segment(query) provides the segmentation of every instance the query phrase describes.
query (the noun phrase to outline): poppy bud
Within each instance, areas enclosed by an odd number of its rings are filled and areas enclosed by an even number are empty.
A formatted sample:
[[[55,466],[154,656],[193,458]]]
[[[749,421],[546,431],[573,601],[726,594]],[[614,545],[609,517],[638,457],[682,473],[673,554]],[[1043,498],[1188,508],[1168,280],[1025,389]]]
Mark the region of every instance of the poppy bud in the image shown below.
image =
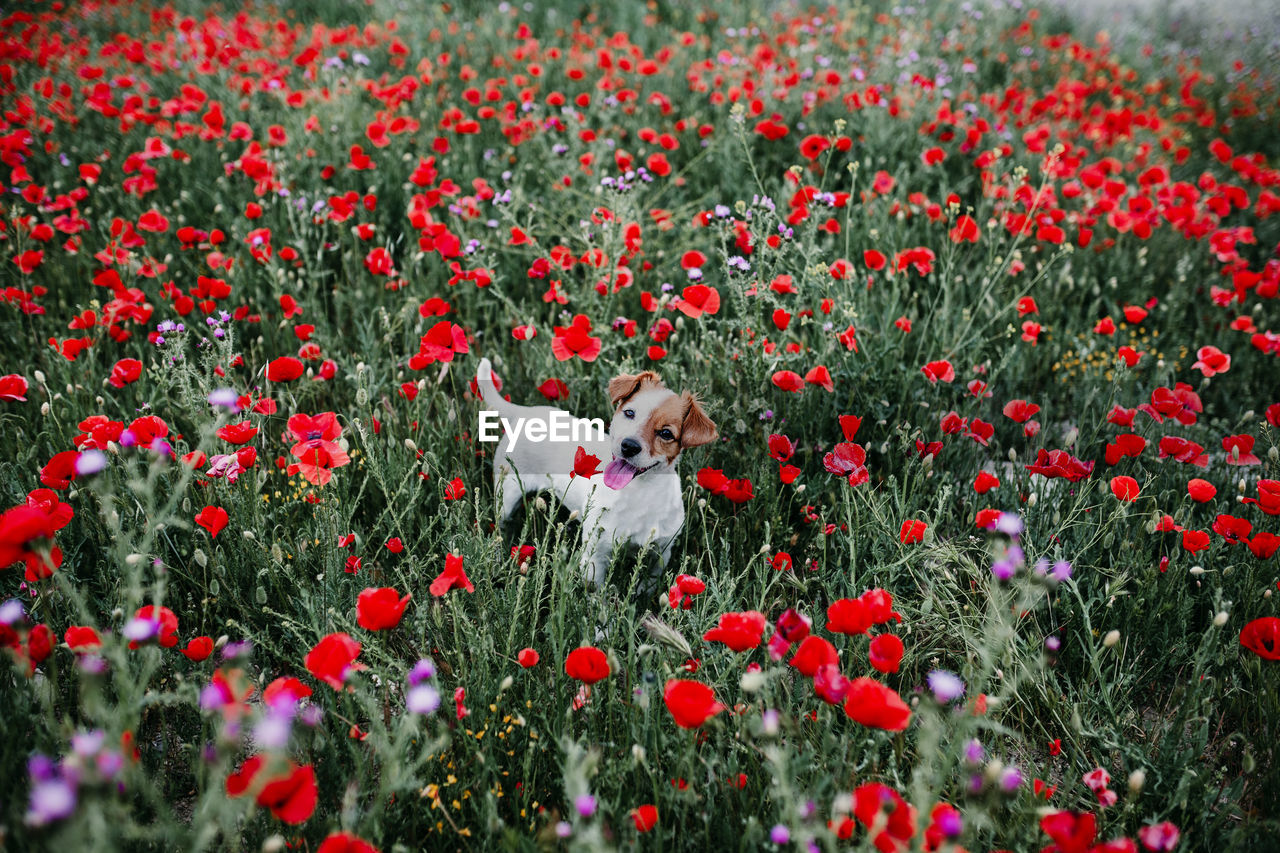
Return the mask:
[[[1220,611],[1215,616],[1213,621],[1214,627],[1222,627],[1228,622],[1228,614],[1224,611]]]
[[[1104,647],[1111,647],[1118,643],[1120,636],[1120,632],[1114,628],[1104,636],[1103,643]]]
[[[1145,772],[1140,768],[1133,771],[1128,778],[1128,787],[1131,795],[1136,795],[1143,789],[1146,779]]]

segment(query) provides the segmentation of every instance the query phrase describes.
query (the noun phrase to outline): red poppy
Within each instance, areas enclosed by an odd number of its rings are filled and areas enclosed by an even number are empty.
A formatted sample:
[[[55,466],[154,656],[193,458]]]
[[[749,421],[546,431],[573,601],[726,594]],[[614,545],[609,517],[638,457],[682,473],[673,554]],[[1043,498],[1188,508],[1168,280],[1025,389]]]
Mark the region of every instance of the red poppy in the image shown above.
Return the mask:
[[[1171,457],[1184,464],[1189,464],[1199,467],[1208,467],[1208,456],[1203,453],[1204,449],[1200,444],[1178,436],[1166,435],[1160,439],[1158,446],[1159,452],[1159,458]]]
[[[778,434],[771,434],[768,438],[767,442],[770,456],[780,463],[785,463],[791,458],[795,450],[795,446],[791,439],[784,435]]]
[[[77,654],[91,652],[101,647],[103,642],[94,628],[86,626],[70,626],[65,633],[64,641],[73,652]]]
[[[888,674],[898,672],[904,652],[904,645],[901,639],[895,635],[889,634],[880,634],[872,639],[869,648],[869,661],[873,668],[882,673]]]
[[[1208,548],[1210,544],[1210,538],[1207,532],[1193,529],[1182,530],[1182,545],[1185,550],[1193,554]]]
[[[1248,466],[1261,464],[1261,460],[1252,452],[1255,444],[1255,437],[1248,435],[1231,435],[1223,438],[1222,443],[1223,450],[1227,453],[1226,464],[1240,466]]]
[[[1262,617],[1253,620],[1246,624],[1240,634],[1240,645],[1267,660],[1280,660],[1280,618],[1274,617]]]
[[[891,788],[880,783],[865,783],[853,791],[854,806],[853,811],[854,818],[868,830],[877,830],[872,839],[874,846],[882,853],[901,853],[909,848],[916,831],[916,810]],[[852,830],[851,826],[847,834],[838,830],[838,835],[849,836]]]
[[[721,642],[736,653],[746,651],[759,647],[767,621],[765,615],[757,611],[724,613],[720,616],[716,627],[709,630],[702,636],[706,642]]]
[[[412,597],[409,593],[402,597],[395,588],[366,588],[357,597],[357,623],[367,630],[375,631],[395,628],[400,622],[406,607]]]
[[[836,633],[851,635],[865,634],[872,624],[870,616],[863,601],[859,599],[842,598],[830,604],[827,609],[827,630]]]
[[[900,530],[899,537],[902,544],[914,544],[923,541],[924,534],[927,528],[927,524],[919,520],[908,519],[903,522]]]
[[[520,666],[527,669],[537,665],[540,660],[540,656],[538,652],[531,648],[524,648],[519,651],[517,655],[517,661]]]
[[[798,393],[802,391],[804,387],[804,380],[800,375],[792,371],[786,370],[775,371],[771,378],[772,384],[781,389],[789,392]]]
[[[215,506],[207,506],[194,517],[195,522],[210,533],[211,538],[215,538],[228,525],[228,514],[225,509]]]
[[[464,570],[462,556],[447,553],[444,570],[431,583],[429,590],[434,597],[441,597],[453,589],[462,589],[469,593],[474,593],[474,586],[467,576]]]
[[[281,676],[275,679],[264,688],[262,694],[263,701],[268,705],[274,705],[281,701],[295,704],[303,699],[313,695],[312,689],[297,678]]]
[[[834,646],[828,641],[814,635],[809,635],[803,640],[789,664],[807,677],[813,677],[820,667],[828,665],[838,665],[838,654]]]
[[[269,381],[276,382],[287,382],[295,380],[303,374],[305,368],[300,360],[291,356],[283,356],[269,362],[267,367],[266,376]]]
[[[1105,452],[1105,461],[1110,466],[1116,465],[1121,459],[1140,456],[1147,446],[1147,439],[1135,434],[1121,434],[1116,437],[1115,441],[1107,444]]]
[[[879,624],[886,623],[892,620],[901,623],[902,615],[892,609],[893,596],[885,590],[877,587],[864,592],[859,598],[866,609],[867,614],[873,624]]]
[[[571,478],[580,476],[590,478],[601,472],[599,466],[601,461],[599,457],[586,453],[585,447],[579,446],[575,452],[574,465],[571,474]]]
[[[60,490],[67,489],[77,476],[76,464],[79,458],[80,452],[74,451],[65,451],[55,454],[41,470],[40,481],[47,488]]]
[[[1015,422],[1020,424],[1025,422],[1040,411],[1040,406],[1022,399],[1015,399],[1009,401],[1003,408],[1003,414]]]
[[[663,696],[664,703],[678,726],[682,728],[691,729],[700,727],[710,718],[725,710],[726,706],[716,701],[712,688],[695,681],[673,679],[666,683]]]
[[[441,320],[435,324],[420,339],[419,353],[410,360],[410,367],[416,371],[436,362],[451,362],[456,354],[466,354],[469,350],[466,334],[462,327],[447,320]]]
[[[566,384],[563,380],[551,378],[547,380],[538,386],[538,391],[547,399],[551,401],[563,399],[567,399],[569,395],[569,390]]]
[[[381,853],[376,846],[350,833],[342,832],[335,832],[326,837],[318,847],[316,853]]]
[[[978,224],[971,216],[965,214],[958,217],[955,224],[949,233],[950,240],[955,243],[967,242],[978,243],[980,232]]]
[[[1240,499],[1245,503],[1256,505],[1263,512],[1269,515],[1280,515],[1280,480],[1262,479],[1256,484],[1257,498],[1247,497]]]
[[[341,690],[349,672],[364,667],[354,662],[361,650],[361,644],[345,633],[332,633],[321,639],[308,653],[305,659],[305,666],[312,676],[329,685],[336,690]]]
[[[645,833],[653,829],[657,822],[658,818],[658,812],[656,806],[650,804],[646,804],[632,810],[630,815],[638,832]]]
[[[1192,365],[1192,369],[1199,369],[1205,377],[1211,377],[1219,373],[1225,373],[1230,369],[1231,361],[1231,356],[1212,346],[1203,346],[1197,352],[1197,361]]]
[[[1154,389],[1151,396],[1150,408],[1157,416],[1157,421],[1162,417],[1172,417],[1184,426],[1196,423],[1198,413],[1203,411],[1201,399],[1188,384],[1179,382],[1172,389],[1163,387]]]
[[[975,517],[975,526],[981,528],[988,529],[992,529],[1000,519],[1001,511],[990,508],[985,508],[978,511]]]
[[[1234,517],[1228,514],[1218,514],[1212,526],[1212,530],[1223,538],[1228,544],[1235,545],[1248,540],[1253,528],[1252,522],[1246,519]]]
[[[0,400],[4,400],[16,402],[23,402],[27,399],[25,395],[28,390],[28,382],[23,376],[15,374],[0,376]]]
[[[568,327],[555,326],[552,344],[552,352],[558,361],[564,361],[576,356],[587,362],[593,362],[602,351],[602,338],[590,336],[592,325],[587,315],[577,314]]]
[[[1275,555],[1280,549],[1280,536],[1264,531],[1260,531],[1247,542],[1250,551],[1259,559],[1268,559]]]
[[[288,429],[297,441],[289,450],[300,461],[289,466],[287,471],[291,475],[300,474],[309,484],[322,486],[332,479],[332,469],[344,466],[350,462],[350,458],[337,442],[342,433],[342,428],[338,423],[334,412],[325,412],[316,415],[298,414],[291,416],[288,422]]]
[[[26,504],[11,508],[0,516],[0,569],[6,568],[16,562],[23,561],[26,567],[25,580],[32,582],[50,577],[53,571],[61,566],[63,558],[62,551],[53,541],[54,534],[69,523],[73,515],[70,505],[62,502],[51,489],[38,489],[29,494]]]
[[[287,761],[287,770],[265,777],[261,773],[269,762],[261,755],[255,755],[247,760],[239,771],[233,773],[226,779],[226,789],[229,796],[238,797],[256,788],[257,792],[255,799],[258,805],[267,807],[274,816],[287,824],[296,825],[303,823],[311,817],[316,807],[318,794],[314,770],[310,765],[300,766],[291,761]]]
[[[862,418],[854,415],[839,415],[838,420],[845,441],[852,442],[860,428],[862,422]]]
[[[113,367],[111,376],[107,379],[110,385],[118,389],[134,382],[140,378],[142,370],[142,364],[138,359],[127,358],[117,361]]]
[[[930,362],[921,368],[921,372],[928,378],[931,384],[935,384],[940,381],[948,383],[952,382],[955,377],[955,372],[951,362],[944,360]]]
[[[906,729],[911,717],[911,711],[895,690],[870,678],[863,677],[854,679],[850,682],[844,709],[847,716],[864,726],[892,731],[900,731]]]
[[[869,472],[865,466],[866,452],[862,446],[852,442],[841,442],[836,444],[832,451],[824,456],[823,461],[824,468],[830,473],[846,477],[849,485],[854,486],[861,485],[869,480]]]
[[[803,139],[799,146],[800,152],[806,159],[813,160],[820,155],[830,147],[830,141],[827,137],[815,134],[810,134]]]
[[[823,365],[817,365],[805,374],[805,383],[817,385],[829,392],[834,392],[834,382],[828,368]]]
[[[1041,818],[1040,827],[1055,843],[1047,847],[1041,853],[1086,853],[1093,848],[1093,844],[1096,838],[1096,819],[1093,814],[1070,811],[1060,811]]]
[[[1038,452],[1036,463],[1032,465],[1027,465],[1025,469],[1034,474],[1040,474],[1048,478],[1063,478],[1073,482],[1077,482],[1089,476],[1093,468],[1094,462],[1084,462],[1072,456],[1066,450],[1055,450],[1051,451],[1041,448]]]
[[[205,636],[198,636],[190,640],[182,651],[183,655],[193,662],[200,662],[205,660],[212,654],[214,647],[214,643],[211,637]]]
[[[709,491],[714,495],[719,495],[723,494],[729,482],[729,478],[725,475],[721,469],[704,468],[699,470],[696,480],[699,486]]]
[[[1131,502],[1137,499],[1141,490],[1136,480],[1132,476],[1114,476],[1110,482],[1110,487],[1113,494],[1116,498],[1123,502]]]
[[[687,316],[695,319],[703,315],[713,315],[718,312],[721,302],[719,293],[714,287],[700,284],[694,284],[684,288],[681,297],[672,301],[671,305]]]
[[[135,612],[134,618],[146,622],[154,622],[157,626],[155,638],[159,645],[164,648],[174,648],[179,642],[177,634],[179,626],[178,618],[170,608],[163,606],[148,605],[140,608]],[[132,641],[128,644],[130,649],[135,649],[139,646],[138,642]]]
[[[974,490],[979,494],[985,494],[994,489],[999,487],[1000,483],[999,479],[994,475],[986,471],[980,471],[976,477],[973,486]]]
[[[259,430],[249,420],[225,425],[217,430],[218,437],[233,445],[245,445],[256,436]]]
[[[564,667],[567,675],[588,685],[594,684],[609,676],[611,671],[607,657],[604,652],[597,648],[589,646],[583,646],[573,650],[567,655]]]
[[[466,491],[464,482],[460,477],[456,477],[449,481],[446,485],[443,497],[446,500],[459,500],[465,495]]]

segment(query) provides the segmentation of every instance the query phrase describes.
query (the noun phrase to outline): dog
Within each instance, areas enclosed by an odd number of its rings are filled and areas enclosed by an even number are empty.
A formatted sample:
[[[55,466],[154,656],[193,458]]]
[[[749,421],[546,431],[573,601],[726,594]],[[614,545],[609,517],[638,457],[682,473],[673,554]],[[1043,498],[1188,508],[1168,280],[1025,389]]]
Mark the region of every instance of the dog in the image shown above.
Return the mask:
[[[522,407],[504,400],[495,385],[490,360],[482,358],[475,378],[484,405],[504,419],[504,436],[494,454],[494,480],[501,521],[506,521],[526,494],[549,489],[582,523],[581,568],[586,579],[597,587],[603,585],[615,545],[629,542],[641,547],[652,546],[660,555],[662,569],[669,563],[672,545],[684,522],[685,513],[676,466],[684,450],[708,444],[717,438],[717,429],[694,395],[688,391],[678,394],[667,388],[653,371],[615,376],[608,384],[608,395],[614,410],[607,435],[581,441],[532,441],[518,435],[514,444],[507,439],[506,426],[524,418],[550,423],[568,414],[549,406]],[[573,476],[578,448],[608,464],[592,476]]]

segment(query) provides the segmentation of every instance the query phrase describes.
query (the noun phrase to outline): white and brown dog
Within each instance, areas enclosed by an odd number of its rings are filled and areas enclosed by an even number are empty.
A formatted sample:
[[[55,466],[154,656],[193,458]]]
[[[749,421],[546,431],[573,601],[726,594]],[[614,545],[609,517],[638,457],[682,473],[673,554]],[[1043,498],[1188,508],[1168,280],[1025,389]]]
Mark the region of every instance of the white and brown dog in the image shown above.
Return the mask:
[[[607,435],[584,441],[533,440],[517,435],[515,441],[499,441],[494,458],[494,478],[502,522],[507,520],[525,495],[547,489],[582,520],[582,564],[585,577],[597,586],[603,584],[615,544],[627,542],[656,548],[665,568],[673,543],[684,522],[685,512],[676,465],[684,449],[708,444],[717,437],[716,427],[689,391],[677,394],[665,387],[656,373],[645,371],[635,375],[622,374],[609,381],[608,392],[614,411]],[[490,361],[482,359],[476,379],[484,404],[509,424],[538,421],[548,425],[569,415],[550,406],[523,407],[504,400],[494,383]],[[578,447],[608,464],[592,477],[572,476]]]

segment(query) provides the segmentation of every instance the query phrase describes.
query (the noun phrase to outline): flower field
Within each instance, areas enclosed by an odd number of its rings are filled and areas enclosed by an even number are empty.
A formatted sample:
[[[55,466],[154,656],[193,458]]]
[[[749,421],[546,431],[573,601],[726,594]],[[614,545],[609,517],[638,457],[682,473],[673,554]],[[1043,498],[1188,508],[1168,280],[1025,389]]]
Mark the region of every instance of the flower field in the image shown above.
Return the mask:
[[[605,850],[1152,851],[1280,848],[1280,63],[1249,38],[1196,51],[1100,31],[1021,2],[809,9],[738,2],[592,6],[297,3],[248,9],[94,1],[15,3],[0,20],[0,660],[1,849],[217,851]],[[665,568],[650,549],[617,549],[605,584],[590,584],[579,566],[581,518],[544,492],[503,523],[492,486],[495,444],[479,440],[477,364],[489,358],[510,401],[608,419],[610,378],[648,370],[697,395],[719,436],[678,459],[685,520]],[[572,473],[598,477],[597,460],[581,453]]]

